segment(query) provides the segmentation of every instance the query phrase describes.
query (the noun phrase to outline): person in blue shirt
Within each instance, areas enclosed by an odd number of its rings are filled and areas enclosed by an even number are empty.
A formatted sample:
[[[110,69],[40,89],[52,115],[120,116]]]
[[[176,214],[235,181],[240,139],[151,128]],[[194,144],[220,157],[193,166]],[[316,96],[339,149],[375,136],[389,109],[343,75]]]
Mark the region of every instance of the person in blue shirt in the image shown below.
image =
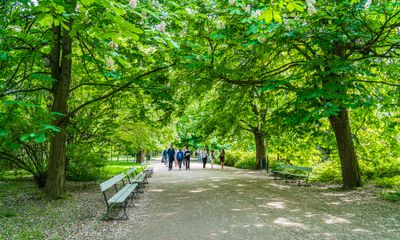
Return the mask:
[[[170,171],[172,170],[173,162],[175,159],[175,148],[174,150],[172,143],[170,147],[167,151],[168,157],[168,170]]]
[[[178,162],[179,170],[181,170],[183,158],[184,158],[184,154],[182,150],[180,149],[179,149],[176,156]]]

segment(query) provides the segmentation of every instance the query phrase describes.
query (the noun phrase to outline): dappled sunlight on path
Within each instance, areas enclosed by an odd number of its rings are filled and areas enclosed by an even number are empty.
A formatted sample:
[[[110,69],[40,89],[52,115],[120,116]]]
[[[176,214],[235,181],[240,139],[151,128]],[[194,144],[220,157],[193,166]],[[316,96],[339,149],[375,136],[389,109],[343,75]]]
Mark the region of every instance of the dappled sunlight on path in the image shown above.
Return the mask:
[[[155,174],[149,181],[146,200],[146,217],[130,230],[135,239],[151,240],[158,239],[277,239],[400,239],[400,205],[384,202],[371,195],[364,195],[357,192],[339,192],[318,186],[301,187],[278,180],[274,180],[264,172],[240,170],[228,167],[222,171],[217,164],[211,169],[205,169],[196,161],[191,161],[191,170],[179,170],[175,168],[171,172],[161,163],[153,161],[152,164],[155,168]]]

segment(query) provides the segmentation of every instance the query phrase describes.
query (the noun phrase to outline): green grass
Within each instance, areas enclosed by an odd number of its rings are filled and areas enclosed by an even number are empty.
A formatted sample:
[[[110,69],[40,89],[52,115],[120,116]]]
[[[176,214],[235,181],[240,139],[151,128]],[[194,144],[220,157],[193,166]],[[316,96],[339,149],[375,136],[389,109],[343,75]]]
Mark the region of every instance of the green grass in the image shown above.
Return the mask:
[[[24,170],[8,170],[6,171],[1,171],[0,174],[0,181],[3,181],[14,180],[29,177],[33,176],[28,172]]]
[[[389,201],[394,202],[400,202],[400,190],[384,190],[381,194],[382,198]]]
[[[142,172],[141,165],[138,163],[129,162],[117,161],[107,161],[105,166],[102,171],[101,178],[102,179],[107,179],[119,174],[119,173],[124,172],[128,169],[134,167],[136,167],[140,173],[141,170]]]

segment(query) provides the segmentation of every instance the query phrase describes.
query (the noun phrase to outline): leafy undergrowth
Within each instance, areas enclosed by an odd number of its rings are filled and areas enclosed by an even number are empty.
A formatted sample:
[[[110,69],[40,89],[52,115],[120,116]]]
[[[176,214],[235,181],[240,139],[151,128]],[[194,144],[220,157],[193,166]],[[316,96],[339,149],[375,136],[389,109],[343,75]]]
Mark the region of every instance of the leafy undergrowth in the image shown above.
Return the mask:
[[[389,201],[396,202],[400,202],[400,176],[395,176],[393,177],[385,177],[376,181],[377,186],[385,188],[382,192],[381,194],[382,198],[383,198]]]

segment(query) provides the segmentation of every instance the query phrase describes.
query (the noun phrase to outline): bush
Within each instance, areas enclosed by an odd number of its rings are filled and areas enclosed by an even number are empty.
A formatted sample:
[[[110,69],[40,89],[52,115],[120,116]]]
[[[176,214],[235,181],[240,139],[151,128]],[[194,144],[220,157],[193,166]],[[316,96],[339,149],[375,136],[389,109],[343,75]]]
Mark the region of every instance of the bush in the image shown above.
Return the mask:
[[[389,188],[396,188],[400,190],[400,174],[399,176],[391,177],[385,177],[381,179],[376,180],[376,185],[380,187]]]
[[[256,157],[252,154],[245,154],[249,156],[244,156],[237,162],[236,162],[235,166],[236,168],[247,169],[255,169],[256,163]]]
[[[226,152],[225,163],[225,165],[230,166],[236,167],[237,168],[250,169],[254,169],[256,165],[256,160],[255,153],[253,152],[248,152],[232,151],[228,151],[230,152]]]
[[[400,160],[391,158],[389,158],[384,161],[379,161],[377,165],[375,167],[375,178],[379,178],[390,177],[400,176]]]
[[[324,162],[320,164],[313,167],[313,170],[311,178],[312,181],[324,182],[335,183],[342,183],[341,168],[340,164],[338,162],[334,161],[327,161],[329,162]]]
[[[360,159],[359,163],[361,174],[363,179],[373,179],[375,174],[375,169],[372,163],[367,161],[363,160]]]
[[[236,163],[240,160],[239,157],[240,152],[236,151],[230,151],[228,152],[227,150],[225,157],[224,165],[229,166],[230,166],[234,167]]]
[[[381,193],[381,194],[383,198],[389,201],[395,202],[399,202],[400,200],[400,190],[386,190]]]
[[[69,180],[80,181],[84,181],[97,180],[100,178],[102,169],[105,165],[105,160],[100,157],[99,154],[88,151],[88,150],[77,147],[71,147],[68,152],[67,156],[69,161],[68,160],[67,173],[67,177]]]

